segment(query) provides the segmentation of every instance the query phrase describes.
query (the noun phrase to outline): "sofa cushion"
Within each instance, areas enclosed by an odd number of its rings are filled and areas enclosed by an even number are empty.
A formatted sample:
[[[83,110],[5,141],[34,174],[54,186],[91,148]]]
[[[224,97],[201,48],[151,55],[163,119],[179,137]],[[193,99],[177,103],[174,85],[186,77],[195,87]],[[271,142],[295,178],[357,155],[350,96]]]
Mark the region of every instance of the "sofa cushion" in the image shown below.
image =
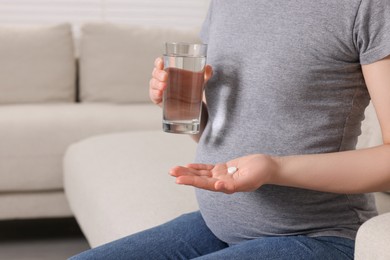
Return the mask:
[[[196,143],[187,135],[168,134],[161,131],[144,131],[128,133],[103,135],[86,139],[69,147],[64,158],[64,187],[71,208],[90,245],[94,247],[133,233],[161,224],[184,213],[194,211],[198,209],[193,188],[176,184],[175,179],[168,174],[169,169],[176,165],[183,165],[193,161],[196,148]]]
[[[390,250],[389,246],[390,242],[390,214],[383,214],[376,217],[372,218],[363,224],[358,231],[356,238],[355,247],[355,260],[364,260],[368,259],[385,260],[390,259]]]
[[[75,98],[75,86],[76,70],[71,27],[68,23],[59,25],[31,26],[0,26],[0,104],[21,103],[54,102],[72,102]]]
[[[90,23],[82,26],[81,42],[80,47],[80,93],[82,102],[92,102],[101,101],[121,103],[138,102],[149,102],[148,87],[154,61],[157,57],[161,56],[164,50],[164,41],[182,41],[199,42],[196,29],[184,31],[180,30],[156,28],[149,28],[137,26],[103,23]]]
[[[123,105],[95,104],[47,104],[43,105],[14,105],[0,106],[0,192],[36,191],[62,189],[62,161],[66,148],[71,144],[91,136],[105,133],[130,131],[153,130],[161,131],[161,109],[153,104]]]

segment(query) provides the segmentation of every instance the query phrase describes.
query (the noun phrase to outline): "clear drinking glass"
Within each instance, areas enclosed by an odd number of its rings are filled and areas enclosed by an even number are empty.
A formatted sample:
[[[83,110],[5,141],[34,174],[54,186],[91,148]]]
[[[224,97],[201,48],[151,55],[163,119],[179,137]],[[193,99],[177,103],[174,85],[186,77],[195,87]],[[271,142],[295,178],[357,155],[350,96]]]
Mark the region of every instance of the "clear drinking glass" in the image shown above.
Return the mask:
[[[204,76],[206,61],[207,45],[203,44],[187,43],[180,43],[168,42],[166,45],[166,51],[163,56],[164,60],[164,67],[168,74],[167,87],[163,95],[163,131],[171,133],[198,134],[200,127],[202,100],[204,85]]]

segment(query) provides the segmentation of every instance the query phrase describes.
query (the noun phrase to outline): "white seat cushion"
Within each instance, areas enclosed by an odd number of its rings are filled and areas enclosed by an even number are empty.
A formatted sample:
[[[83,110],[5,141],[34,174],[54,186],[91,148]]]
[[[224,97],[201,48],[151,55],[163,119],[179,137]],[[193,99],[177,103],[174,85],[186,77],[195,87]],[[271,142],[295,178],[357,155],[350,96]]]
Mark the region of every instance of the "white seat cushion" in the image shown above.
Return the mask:
[[[150,131],[134,133],[114,134],[89,138],[71,146],[65,155],[64,170],[64,180],[65,192],[72,210],[91,246],[96,246],[168,221],[183,213],[197,210],[197,205],[192,187],[175,185],[175,179],[168,174],[169,168],[192,162],[197,144],[187,135],[168,134],[161,131]]]
[[[355,259],[358,260],[374,259],[377,260],[385,260],[390,259],[390,247],[389,249],[390,241],[390,213],[380,215],[369,220],[362,225],[358,231],[356,239],[355,248]]]

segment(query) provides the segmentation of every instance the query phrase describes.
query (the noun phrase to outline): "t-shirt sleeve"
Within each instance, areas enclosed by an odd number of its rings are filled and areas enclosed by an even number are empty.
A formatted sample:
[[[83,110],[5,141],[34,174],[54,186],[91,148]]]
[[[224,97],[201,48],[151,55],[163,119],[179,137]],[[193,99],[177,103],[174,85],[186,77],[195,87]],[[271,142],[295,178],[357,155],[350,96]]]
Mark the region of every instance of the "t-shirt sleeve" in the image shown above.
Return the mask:
[[[207,14],[200,31],[200,37],[202,41],[202,42],[207,44],[209,41],[209,34],[211,23],[211,18],[212,14],[213,4],[214,1],[212,0],[210,3],[209,8]]]
[[[390,0],[362,0],[356,17],[354,31],[354,36],[355,44],[359,52],[361,64],[369,64],[384,58],[390,55]]]

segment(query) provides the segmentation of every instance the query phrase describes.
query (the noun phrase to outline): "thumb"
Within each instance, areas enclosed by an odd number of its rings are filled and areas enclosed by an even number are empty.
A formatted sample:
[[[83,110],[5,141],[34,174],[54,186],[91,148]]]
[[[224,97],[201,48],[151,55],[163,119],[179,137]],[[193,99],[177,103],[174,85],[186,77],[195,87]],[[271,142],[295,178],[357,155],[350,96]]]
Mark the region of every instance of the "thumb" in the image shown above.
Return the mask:
[[[228,194],[231,194],[235,192],[235,188],[234,184],[225,182],[223,181],[217,181],[214,186],[215,190],[221,192]]]

